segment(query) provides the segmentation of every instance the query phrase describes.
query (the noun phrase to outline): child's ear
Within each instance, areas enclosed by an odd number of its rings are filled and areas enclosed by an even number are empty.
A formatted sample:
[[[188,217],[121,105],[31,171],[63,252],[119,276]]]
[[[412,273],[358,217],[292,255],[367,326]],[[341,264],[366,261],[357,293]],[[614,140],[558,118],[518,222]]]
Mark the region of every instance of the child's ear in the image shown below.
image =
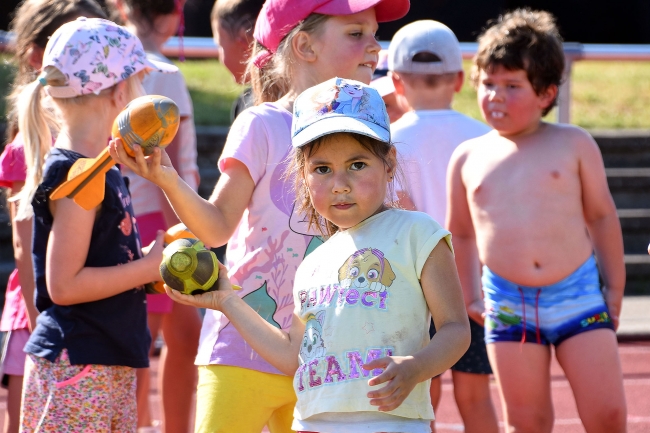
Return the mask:
[[[395,175],[396,170],[397,166],[397,161],[396,150],[395,146],[391,146],[391,147],[386,157],[388,162],[387,173],[389,178],[389,182],[392,181]]]
[[[127,22],[128,20],[127,7],[124,2],[124,0],[113,0],[109,2],[117,11],[119,15],[123,22]]]
[[[395,88],[395,93],[398,95],[404,95],[404,84],[401,78],[397,73],[390,71],[389,70],[388,74],[392,81]]]
[[[127,99],[127,85],[126,80],[122,80],[115,85],[111,94],[111,101],[115,106],[121,110],[126,106],[129,101]]]
[[[559,90],[557,85],[551,84],[544,90],[538,95],[540,102],[540,107],[543,111],[550,106],[556,98]]]
[[[37,71],[40,71],[42,67],[42,61],[44,53],[44,49],[33,43],[29,46],[27,58],[30,65],[33,68]]]
[[[253,41],[252,30],[253,29],[249,28],[241,27],[237,33],[237,42],[242,45],[243,49],[247,50]]]
[[[455,79],[454,86],[454,92],[458,94],[461,90],[463,86],[465,78],[464,71],[459,71]]]
[[[310,34],[302,31],[297,33],[291,42],[293,51],[296,56],[300,59],[308,62],[312,62],[316,60],[317,56],[316,52],[314,48],[314,41]]]

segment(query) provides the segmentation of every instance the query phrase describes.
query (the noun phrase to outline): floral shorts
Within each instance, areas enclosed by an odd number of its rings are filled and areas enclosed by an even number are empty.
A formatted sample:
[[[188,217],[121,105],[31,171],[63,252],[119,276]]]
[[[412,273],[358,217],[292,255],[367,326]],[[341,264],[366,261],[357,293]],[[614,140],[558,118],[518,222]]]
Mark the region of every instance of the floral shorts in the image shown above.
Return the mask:
[[[135,369],[121,366],[87,365],[70,365],[68,352],[64,349],[54,363],[30,354],[26,362],[23,392],[23,410],[21,416],[20,429],[21,433],[34,432],[58,432],[62,433],[83,432],[92,433],[115,432],[135,432],[137,428],[137,415],[135,391]]]

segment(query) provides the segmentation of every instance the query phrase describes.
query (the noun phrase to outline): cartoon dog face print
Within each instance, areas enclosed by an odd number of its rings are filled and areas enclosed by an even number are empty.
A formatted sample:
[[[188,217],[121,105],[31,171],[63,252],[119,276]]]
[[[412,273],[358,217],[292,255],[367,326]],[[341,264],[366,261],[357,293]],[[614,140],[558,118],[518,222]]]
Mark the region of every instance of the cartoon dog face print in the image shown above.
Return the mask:
[[[306,327],[300,349],[300,359],[301,363],[304,363],[311,359],[325,356],[326,350],[325,343],[323,339],[323,328],[322,328],[325,316],[325,311],[320,311],[315,314],[310,314],[307,318]]]
[[[372,248],[366,248],[357,251],[349,257],[339,270],[339,282],[343,288],[354,288],[358,290],[369,290],[377,292],[383,292],[391,285],[396,276],[389,262],[380,250]]]

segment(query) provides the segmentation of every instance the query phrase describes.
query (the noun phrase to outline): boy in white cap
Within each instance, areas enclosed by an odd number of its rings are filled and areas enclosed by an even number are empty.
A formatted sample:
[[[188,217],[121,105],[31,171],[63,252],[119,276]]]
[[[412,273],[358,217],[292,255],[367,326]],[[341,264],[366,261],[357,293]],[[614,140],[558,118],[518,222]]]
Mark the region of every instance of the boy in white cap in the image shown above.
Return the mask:
[[[451,109],[453,98],[463,85],[464,77],[459,43],[453,32],[443,24],[433,20],[422,20],[408,24],[395,34],[388,49],[388,66],[399,104],[408,110],[400,119],[390,126],[397,149],[402,159],[405,183],[395,187],[401,206],[427,213],[443,225],[446,221],[446,178],[447,166],[455,148],[466,140],[483,135],[491,130],[488,126]],[[484,343],[483,319],[480,314],[474,314],[468,309],[472,334],[471,347],[452,369],[456,401],[467,432],[498,432],[496,414],[491,401],[489,387],[489,376],[492,372]],[[436,408],[440,395],[440,377],[432,381],[431,391],[432,403]],[[475,298],[466,294],[466,307]],[[436,332],[432,324],[431,335]]]

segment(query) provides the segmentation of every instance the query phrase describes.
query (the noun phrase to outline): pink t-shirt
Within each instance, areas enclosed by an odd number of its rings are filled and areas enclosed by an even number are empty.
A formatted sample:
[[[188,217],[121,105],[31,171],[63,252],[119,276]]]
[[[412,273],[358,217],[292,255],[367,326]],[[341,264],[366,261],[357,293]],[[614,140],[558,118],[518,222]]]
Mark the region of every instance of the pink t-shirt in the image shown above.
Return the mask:
[[[290,129],[292,114],[277,104],[267,103],[243,111],[236,119],[231,128],[222,154],[219,161],[219,167],[222,171],[226,160],[233,157],[245,164],[256,186],[250,201],[236,230],[228,242],[227,255],[227,264],[231,281],[243,288],[238,294],[264,318],[275,327],[288,330],[292,322],[293,306],[292,292],[295,273],[313,239],[298,224],[289,226],[295,197],[290,181],[283,179],[287,157],[291,148]],[[196,365],[218,364],[242,367],[264,372],[281,374],[250,347],[222,313],[208,310],[203,323]],[[319,243],[316,238],[311,246]]]
[[[4,307],[0,321],[0,331],[4,332],[14,330],[28,328],[28,320],[26,307],[19,282],[17,268],[11,274],[8,280]],[[0,187],[4,187],[13,188],[14,182],[24,182],[26,177],[26,168],[24,150],[24,144],[21,133],[18,133],[12,142],[7,144],[3,152],[0,156]]]

